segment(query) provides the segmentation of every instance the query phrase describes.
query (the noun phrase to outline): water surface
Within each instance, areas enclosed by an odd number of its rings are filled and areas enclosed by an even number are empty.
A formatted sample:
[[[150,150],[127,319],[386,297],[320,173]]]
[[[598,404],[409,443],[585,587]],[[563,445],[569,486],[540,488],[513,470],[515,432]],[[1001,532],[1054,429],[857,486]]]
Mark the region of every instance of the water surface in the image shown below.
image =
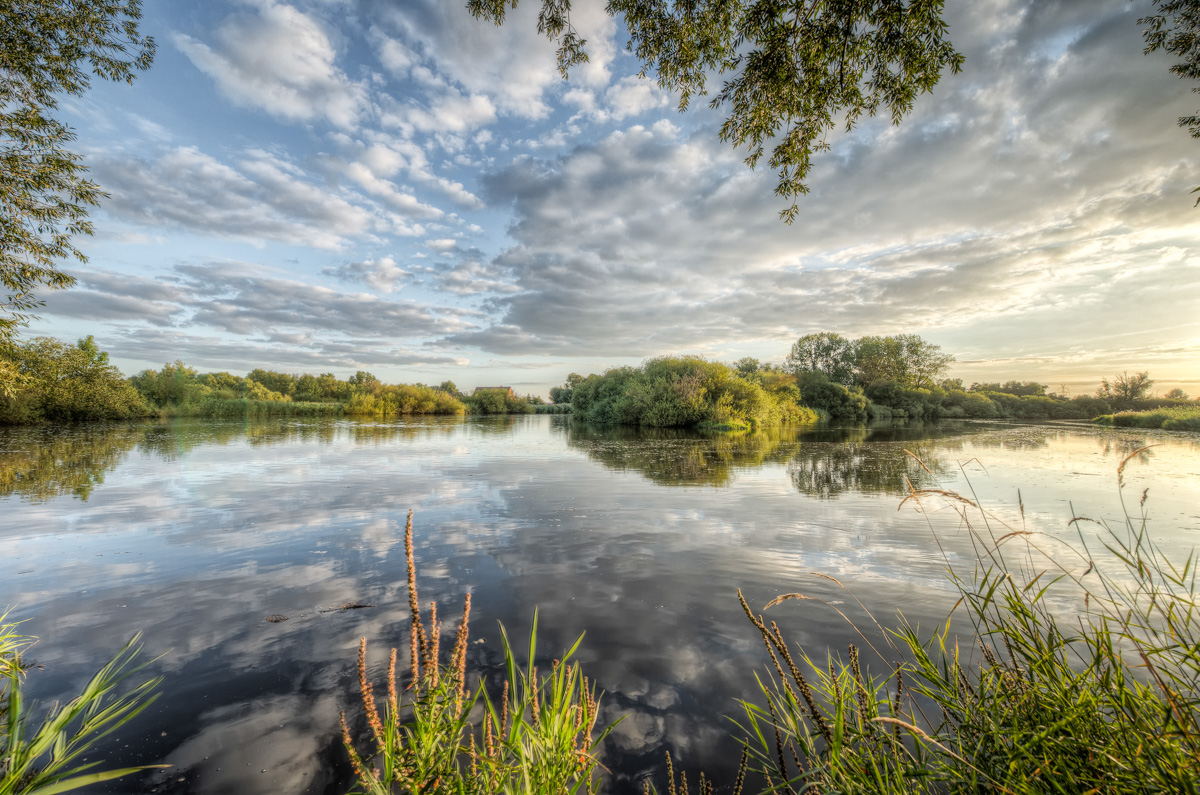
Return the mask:
[[[447,626],[458,617],[463,593],[473,593],[471,666],[494,673],[500,660],[498,620],[516,637],[526,637],[535,607],[540,611],[539,654],[550,661],[586,630],[579,657],[605,694],[603,721],[626,716],[604,750],[613,792],[635,792],[646,775],[660,775],[666,749],[691,772],[703,767],[723,781],[738,759],[728,720],[765,661],[761,643],[736,602],[737,587],[758,607],[780,593],[799,591],[835,603],[864,625],[868,619],[841,587],[812,573],[835,576],[881,619],[903,613],[930,630],[943,622],[957,596],[945,581],[946,562],[969,569],[976,552],[953,507],[935,498],[900,505],[911,487],[956,490],[987,507],[995,521],[1071,539],[1071,515],[1120,522],[1116,467],[1129,453],[1154,443],[1126,465],[1124,495],[1133,511],[1144,494],[1154,536],[1173,554],[1189,550],[1200,537],[1200,439],[1196,435],[1108,430],[1075,425],[998,425],[959,423],[897,428],[809,428],[736,435],[593,428],[559,417],[503,417],[375,423],[354,421],[100,425],[49,429],[0,429],[0,597],[41,641],[33,654],[46,668],[29,676],[32,695],[46,701],[70,695],[138,629],[163,681],[161,699],[100,751],[111,764],[166,763],[171,769],[114,782],[100,792],[343,793],[351,786],[337,728],[338,711],[357,705],[354,663],[359,637],[370,638],[372,669],[381,674],[389,645],[408,648],[403,521],[413,508],[422,599],[436,599]],[[817,602],[791,602],[771,610],[791,639],[820,655],[856,640],[853,628]],[[345,612],[321,611],[356,599],[375,607]]]

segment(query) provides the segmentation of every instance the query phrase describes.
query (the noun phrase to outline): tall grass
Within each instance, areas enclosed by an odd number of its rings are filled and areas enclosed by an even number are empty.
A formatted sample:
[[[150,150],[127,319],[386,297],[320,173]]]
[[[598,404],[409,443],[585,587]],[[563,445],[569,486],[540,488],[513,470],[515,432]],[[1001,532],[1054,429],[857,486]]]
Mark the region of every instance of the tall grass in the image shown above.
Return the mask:
[[[877,623],[859,633],[880,658],[898,660],[883,676],[867,672],[854,645],[845,657],[794,655],[778,626],[741,604],[765,642],[771,673],[759,679],[760,702],[745,701],[741,726],[754,769],[765,778],[769,792],[1195,792],[1200,790],[1200,624],[1196,602],[1196,556],[1175,564],[1150,539],[1143,499],[1117,528],[1083,517],[1071,518],[1079,540],[1070,546],[1003,525],[971,498],[938,489],[913,489],[907,500],[943,500],[955,508],[977,548],[978,564],[969,575],[947,567],[974,637],[958,638],[947,625],[927,639],[903,619],[889,631]],[[785,601],[813,599],[797,592],[773,599],[764,610]],[[1074,612],[1056,608],[1064,597],[1080,601]],[[1089,541],[1082,527],[1099,527],[1098,537]],[[1135,451],[1118,469],[1118,489],[1125,467]]]
[[[1129,411],[1106,415],[1096,418],[1095,423],[1108,426],[1200,431],[1200,405],[1191,407],[1174,407],[1160,408],[1144,411]]]
[[[21,655],[36,639],[18,633],[19,622],[8,622],[6,612],[0,615],[0,795],[51,795],[118,778],[153,766],[145,766],[96,771],[100,761],[84,762],[84,756],[97,742],[134,718],[158,697],[152,692],[160,680],[156,678],[145,681],[118,695],[121,685],[144,666],[133,664],[140,650],[137,634],[92,678],[79,695],[64,705],[54,705],[38,724],[34,718],[34,705],[28,703],[22,692],[27,665]]]
[[[596,791],[597,749],[612,727],[593,735],[599,707],[594,687],[571,660],[583,636],[541,678],[534,664],[537,626],[536,612],[528,648],[529,668],[520,668],[506,634],[501,626],[505,655],[505,681],[498,701],[493,701],[481,684],[468,693],[466,665],[470,595],[466,597],[448,662],[443,662],[440,651],[441,625],[432,602],[427,624],[418,600],[412,541],[412,515],[410,511],[405,536],[411,616],[407,688],[401,693],[402,672],[397,671],[397,649],[391,649],[386,677],[386,694],[380,707],[367,671],[365,638],[360,642],[358,668],[360,692],[367,725],[366,750],[359,751],[343,712],[340,728],[362,793],[466,793],[482,795],[501,793],[544,793],[548,795]]]

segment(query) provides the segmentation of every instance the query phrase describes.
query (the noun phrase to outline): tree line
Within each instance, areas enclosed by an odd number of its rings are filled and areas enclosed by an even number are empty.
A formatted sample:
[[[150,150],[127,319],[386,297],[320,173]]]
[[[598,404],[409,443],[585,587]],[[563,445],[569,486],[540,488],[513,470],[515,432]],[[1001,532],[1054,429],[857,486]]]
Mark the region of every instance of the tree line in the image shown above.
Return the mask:
[[[955,357],[917,335],[866,336],[854,340],[829,331],[804,335],[795,342],[781,364],[764,364],[749,356],[727,365],[697,357],[664,357],[649,360],[640,368],[613,368],[600,375],[569,374],[565,383],[549,391],[554,403],[570,404],[577,417],[601,424],[629,424],[656,427],[705,424],[743,426],[822,418],[848,422],[904,419],[933,420],[948,418],[995,419],[1092,419],[1118,411],[1154,409],[1193,405],[1178,387],[1161,398],[1148,396],[1153,382],[1148,372],[1124,373],[1103,381],[1094,395],[1067,396],[1048,392],[1048,385],[1033,381],[984,382],[965,386],[962,380],[945,377]]]
[[[9,375],[0,385],[0,424],[132,419],[144,417],[191,416],[222,418],[254,416],[372,416],[494,414],[561,412],[564,408],[544,405],[539,397],[510,395],[506,390],[478,390],[472,395],[463,395],[450,380],[435,387],[422,384],[389,384],[363,370],[343,380],[332,373],[297,374],[256,367],[243,377],[224,371],[203,373],[179,360],[126,378],[89,335],[73,345],[45,337],[0,346],[0,369]]]

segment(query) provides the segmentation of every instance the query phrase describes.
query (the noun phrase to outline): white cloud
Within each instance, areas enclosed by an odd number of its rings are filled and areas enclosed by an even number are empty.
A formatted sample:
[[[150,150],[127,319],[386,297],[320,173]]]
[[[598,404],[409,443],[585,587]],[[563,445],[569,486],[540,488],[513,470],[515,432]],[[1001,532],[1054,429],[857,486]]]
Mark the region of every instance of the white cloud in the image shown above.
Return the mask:
[[[659,88],[652,80],[631,75],[619,80],[608,89],[605,95],[607,111],[616,121],[630,116],[639,115],[648,111],[666,108],[671,104],[671,97]]]
[[[352,127],[368,106],[365,85],[349,79],[335,64],[337,55],[320,22],[289,5],[268,0],[252,0],[257,13],[240,13],[229,16],[214,33],[215,47],[183,34],[175,35],[175,44],[196,67],[212,78],[226,97],[240,106],[258,108],[289,121],[309,121],[323,117],[336,126],[346,128]]]
[[[193,147],[179,147],[159,151],[149,160],[118,152],[103,154],[91,160],[98,182],[113,195],[104,208],[122,220],[147,226],[170,226],[219,237],[237,238],[255,242],[270,240],[329,249],[343,248],[353,240],[383,234],[412,234],[416,230],[398,216],[373,206],[361,196],[349,192],[342,195],[316,183],[293,164],[261,151],[249,151],[232,167]]]
[[[370,259],[358,262],[347,263],[337,267],[324,268],[322,272],[347,282],[362,282],[380,292],[391,293],[401,289],[401,282],[409,279],[413,274],[400,268],[392,257],[388,256],[375,260]]]

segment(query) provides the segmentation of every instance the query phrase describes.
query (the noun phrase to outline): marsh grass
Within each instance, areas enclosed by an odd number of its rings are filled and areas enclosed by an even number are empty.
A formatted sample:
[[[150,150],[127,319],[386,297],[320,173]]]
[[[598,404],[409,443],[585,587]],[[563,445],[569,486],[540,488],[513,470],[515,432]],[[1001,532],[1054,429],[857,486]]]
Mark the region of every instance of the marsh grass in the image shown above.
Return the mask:
[[[742,597],[743,609],[764,640],[770,663],[769,674],[758,679],[759,699],[745,702],[740,728],[755,771],[765,778],[767,792],[1140,792],[1197,792],[1200,788],[1200,617],[1196,614],[1196,555],[1172,563],[1154,543],[1148,531],[1144,494],[1119,527],[1076,515],[1069,523],[1079,540],[1070,544],[1003,525],[972,498],[942,489],[912,489],[907,498],[923,510],[932,500],[955,509],[976,548],[977,564],[969,574],[947,565],[948,577],[960,594],[955,608],[974,630],[966,640],[951,632],[951,621],[927,638],[901,616],[898,625],[887,630],[868,613],[870,626],[858,632],[879,658],[896,661],[883,676],[867,672],[854,645],[844,657],[794,654],[776,623],[754,613]],[[764,611],[788,600],[821,600],[795,592],[770,601]],[[1118,490],[1122,489],[1124,468],[1141,450],[1127,456],[1118,469]],[[823,603],[849,621],[832,602]]]
[[[1108,426],[1200,431],[1200,406],[1178,406],[1159,408],[1143,411],[1127,411],[1102,416],[1095,419],[1095,423]]]
[[[583,636],[542,676],[534,665],[537,628],[536,611],[528,648],[529,667],[520,667],[506,633],[501,626],[505,656],[505,679],[499,698],[494,702],[481,683],[468,693],[466,664],[471,596],[467,595],[447,663],[439,649],[442,631],[433,602],[426,622],[418,599],[412,541],[412,515],[410,511],[405,533],[410,614],[408,685],[401,691],[402,672],[397,672],[397,649],[391,649],[381,706],[367,672],[365,637],[360,643],[358,662],[359,687],[368,730],[365,750],[359,751],[343,712],[341,723],[343,737],[361,792],[376,795],[387,793],[543,793],[550,795],[596,791],[597,749],[612,727],[594,733],[599,707],[595,687],[570,660]]]
[[[85,762],[84,756],[97,742],[133,719],[157,698],[153,691],[161,681],[155,677],[118,694],[125,682],[145,666],[134,664],[140,649],[137,634],[88,683],[77,697],[62,705],[53,705],[38,724],[34,718],[35,708],[23,695],[24,676],[30,666],[21,655],[36,639],[19,633],[19,622],[8,622],[6,612],[0,615],[0,795],[51,795],[114,779],[158,765],[97,771],[100,761]]]

